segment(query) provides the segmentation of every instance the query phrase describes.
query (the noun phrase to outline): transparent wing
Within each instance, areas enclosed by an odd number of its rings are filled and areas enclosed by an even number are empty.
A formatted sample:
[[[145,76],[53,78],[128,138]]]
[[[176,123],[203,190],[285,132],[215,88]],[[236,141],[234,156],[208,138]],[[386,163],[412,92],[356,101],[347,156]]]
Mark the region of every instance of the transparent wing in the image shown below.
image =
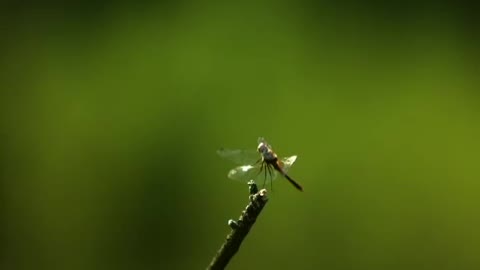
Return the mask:
[[[261,142],[266,143],[266,141],[263,137],[259,137],[257,140],[257,143],[263,143]]]
[[[287,173],[294,163],[296,161],[297,157],[295,154],[294,156],[286,157],[281,159],[279,163],[280,167],[283,169],[284,173]]]
[[[244,166],[239,166],[229,171],[228,178],[239,181],[248,182],[249,180],[253,180],[258,183],[263,183],[264,181],[268,182],[277,178],[278,178],[278,173],[273,169],[271,177],[267,170],[265,175],[265,168],[261,171],[261,165],[254,165],[256,166],[248,165]]]
[[[253,180],[259,184],[268,183],[272,180],[278,179],[279,174],[276,170],[272,168],[270,176],[268,169],[265,174],[265,168],[261,169],[261,165],[260,163],[256,165],[249,165],[239,166],[229,171],[228,178],[235,180],[248,182],[246,181]],[[290,156],[292,157],[287,157],[280,160],[279,165],[286,174],[295,161],[298,156]]]
[[[221,148],[221,149],[217,150],[217,154],[221,157],[231,161],[237,164],[247,165],[251,164],[250,165],[254,164],[259,160],[261,156],[260,155],[257,151],[253,150],[235,150]]]
[[[269,146],[270,148],[270,146],[266,140],[264,139],[266,138],[260,137],[257,139],[257,142],[258,144],[263,143]]]

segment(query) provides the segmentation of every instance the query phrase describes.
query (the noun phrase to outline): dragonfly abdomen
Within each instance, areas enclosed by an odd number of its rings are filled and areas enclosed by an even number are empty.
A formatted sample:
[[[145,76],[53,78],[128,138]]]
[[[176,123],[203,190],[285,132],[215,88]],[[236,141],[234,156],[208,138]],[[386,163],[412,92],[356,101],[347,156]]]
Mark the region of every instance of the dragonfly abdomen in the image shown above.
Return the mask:
[[[276,170],[281,174],[296,188],[300,191],[303,191],[303,187],[294,180],[286,173],[285,172],[278,163],[277,159],[276,162],[272,164],[275,169]]]

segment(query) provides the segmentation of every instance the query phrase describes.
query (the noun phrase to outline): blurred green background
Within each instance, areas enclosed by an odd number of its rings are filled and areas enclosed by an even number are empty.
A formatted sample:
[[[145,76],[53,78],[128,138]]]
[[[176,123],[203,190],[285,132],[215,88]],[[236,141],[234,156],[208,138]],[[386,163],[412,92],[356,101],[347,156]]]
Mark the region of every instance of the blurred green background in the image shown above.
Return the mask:
[[[204,269],[228,233],[227,219],[238,217],[248,201],[247,185],[226,179],[226,174],[233,164],[219,158],[215,152],[219,147],[255,149],[257,136],[265,136],[280,156],[296,154],[300,157],[289,173],[303,185],[306,192],[300,193],[286,181],[276,181],[267,206],[228,269],[480,269],[479,175],[480,145],[479,49],[478,22],[473,7],[452,1],[443,3],[424,1],[363,2],[307,1],[245,1],[241,3],[182,1],[149,2],[73,1],[68,4],[6,1],[1,4],[0,87],[0,269]]]

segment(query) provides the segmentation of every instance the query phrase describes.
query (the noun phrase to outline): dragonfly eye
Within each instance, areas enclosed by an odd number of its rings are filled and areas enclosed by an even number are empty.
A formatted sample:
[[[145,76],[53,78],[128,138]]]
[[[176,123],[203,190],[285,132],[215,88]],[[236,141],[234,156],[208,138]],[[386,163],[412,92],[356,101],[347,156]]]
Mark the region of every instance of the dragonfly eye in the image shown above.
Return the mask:
[[[260,143],[257,149],[258,152],[263,154],[268,152],[268,148],[264,143]]]

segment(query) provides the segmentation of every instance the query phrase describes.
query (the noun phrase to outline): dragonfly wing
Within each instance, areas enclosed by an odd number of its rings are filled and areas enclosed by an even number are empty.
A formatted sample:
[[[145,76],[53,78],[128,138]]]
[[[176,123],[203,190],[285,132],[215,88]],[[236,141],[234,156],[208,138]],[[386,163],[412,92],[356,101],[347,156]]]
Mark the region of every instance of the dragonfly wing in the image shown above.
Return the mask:
[[[257,143],[259,144],[263,143],[264,144],[270,148],[271,148],[271,147],[267,141],[264,139],[266,138],[260,137],[257,139]]]
[[[259,137],[257,140],[257,143],[266,143],[266,141],[263,137]]]
[[[281,159],[279,163],[280,163],[280,166],[286,174],[288,171],[294,163],[296,161],[297,157],[295,154],[294,156],[286,157]]]
[[[271,173],[271,177],[267,170],[266,179],[265,178],[265,167],[262,171],[261,165],[254,165],[256,166],[248,165],[239,166],[229,171],[228,176],[231,179],[241,181],[246,181],[253,180],[258,183],[262,183],[266,180],[268,182],[277,178],[278,174],[272,167]]]
[[[254,150],[238,150],[226,149],[222,148],[218,150],[217,149],[217,154],[221,157],[231,161],[237,164],[244,164],[242,165],[250,164],[254,164],[259,160],[260,156],[258,152]]]

